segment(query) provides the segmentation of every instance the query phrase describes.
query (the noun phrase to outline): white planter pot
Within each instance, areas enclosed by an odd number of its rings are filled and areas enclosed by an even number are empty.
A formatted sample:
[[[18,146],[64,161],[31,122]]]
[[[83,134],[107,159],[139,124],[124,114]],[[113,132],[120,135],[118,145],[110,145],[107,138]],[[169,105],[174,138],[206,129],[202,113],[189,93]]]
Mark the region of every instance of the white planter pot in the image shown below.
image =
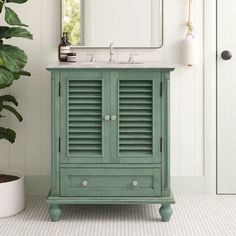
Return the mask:
[[[0,218],[2,218],[14,215],[20,212],[24,209],[25,205],[25,177],[23,173],[17,171],[11,170],[0,170],[0,174],[11,175],[19,177],[20,178],[14,181],[4,183],[0,183]]]

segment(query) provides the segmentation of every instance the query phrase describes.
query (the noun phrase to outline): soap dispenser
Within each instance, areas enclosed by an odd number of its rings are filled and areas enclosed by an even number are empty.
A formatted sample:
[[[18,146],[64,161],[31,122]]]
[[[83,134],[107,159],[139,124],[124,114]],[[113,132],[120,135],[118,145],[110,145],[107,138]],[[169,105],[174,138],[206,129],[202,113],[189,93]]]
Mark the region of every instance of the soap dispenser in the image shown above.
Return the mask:
[[[67,32],[63,32],[63,34],[61,38],[61,42],[58,47],[58,58],[60,62],[66,62],[67,60],[68,53],[70,53],[70,44],[68,40],[68,34]]]

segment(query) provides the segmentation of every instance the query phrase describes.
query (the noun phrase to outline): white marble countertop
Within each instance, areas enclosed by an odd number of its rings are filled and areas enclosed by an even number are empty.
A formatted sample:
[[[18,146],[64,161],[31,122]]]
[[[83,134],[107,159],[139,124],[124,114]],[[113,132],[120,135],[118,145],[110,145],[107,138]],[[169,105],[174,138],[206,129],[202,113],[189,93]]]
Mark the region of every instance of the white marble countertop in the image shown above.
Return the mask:
[[[87,62],[77,62],[75,63],[57,63],[50,65],[47,66],[48,71],[49,70],[58,69],[87,69],[91,68],[111,69],[109,68],[116,69],[129,69],[136,68],[136,69],[141,68],[152,69],[150,68],[157,69],[161,69],[174,70],[174,67],[170,65],[165,63],[155,62],[138,62],[134,63],[120,62],[111,63],[107,62],[97,62],[93,63]]]

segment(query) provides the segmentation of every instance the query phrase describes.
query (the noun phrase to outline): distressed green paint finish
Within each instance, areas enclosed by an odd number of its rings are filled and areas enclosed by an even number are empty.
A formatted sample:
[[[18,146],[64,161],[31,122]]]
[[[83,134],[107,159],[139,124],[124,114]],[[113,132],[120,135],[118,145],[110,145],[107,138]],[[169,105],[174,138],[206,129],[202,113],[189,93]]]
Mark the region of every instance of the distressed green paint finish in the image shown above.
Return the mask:
[[[163,223],[164,222],[169,222],[171,217],[172,213],[173,212],[171,207],[170,204],[162,204],[159,210],[160,215],[161,215]]]
[[[61,196],[161,196],[161,170],[152,168],[145,169],[140,167],[141,168],[111,168],[107,169],[99,168],[61,168],[60,177],[61,175]],[[86,181],[86,186],[83,185],[83,181]]]
[[[161,72],[153,72],[153,98],[152,96],[153,102],[153,148],[153,162],[156,163],[160,163],[162,162],[161,143],[160,139],[162,138],[161,131],[162,126],[161,117],[162,112],[161,111],[162,107],[161,106],[162,97],[161,90]]]
[[[52,172],[51,179],[51,192],[52,196],[59,196],[59,170],[58,172],[59,166],[59,136],[60,138],[59,123],[60,119],[58,119],[60,112],[60,102],[59,93],[58,95],[59,89],[60,74],[57,70],[52,72],[51,81],[51,146],[52,144],[51,151],[52,158],[51,161],[51,174]]]
[[[110,151],[110,163],[120,163],[120,161],[117,151],[118,153],[118,145],[119,147],[118,138],[118,129],[119,117],[118,102],[118,98],[119,90],[118,86],[119,72],[117,71],[113,71],[111,74],[110,82],[111,80],[110,86],[110,90],[111,94],[110,99],[110,114],[114,116],[115,114],[115,119],[110,121],[111,126],[110,137],[111,142]]]
[[[150,165],[153,168],[161,168],[162,166],[162,164],[145,164],[141,163],[137,164],[127,163],[129,164],[124,163],[117,165],[117,163],[106,163],[106,165],[102,164],[98,164],[84,163],[75,163],[65,164],[61,163],[60,166],[62,168],[77,168],[81,167],[86,168],[135,168],[133,167],[140,168],[150,168]]]
[[[66,76],[62,78],[61,85],[62,92],[61,93],[61,111],[62,111],[60,124],[61,128],[61,163],[107,163],[108,152],[110,148],[108,136],[110,129],[110,124],[104,121],[103,116],[110,113],[110,107],[106,102],[109,98],[109,73],[101,71],[80,71],[79,73],[69,72]],[[69,119],[73,119],[73,121],[83,122],[84,124],[87,117],[88,122],[87,126],[81,127],[69,128]],[[96,145],[87,145],[89,149],[86,149],[86,140],[90,140],[90,142],[99,142],[96,137],[100,137],[101,149],[101,153],[98,153],[92,148],[96,148]],[[90,124],[94,125],[95,123],[101,122],[101,130],[97,131],[100,127],[90,126]],[[84,143],[84,146],[74,145],[72,144],[80,141]],[[101,109],[94,110],[100,105],[101,105]],[[101,104],[94,103],[99,101],[101,99]],[[91,109],[87,109],[86,107],[91,106]],[[84,106],[84,111],[80,108]],[[90,122],[92,118],[95,122]],[[84,100],[84,104],[80,103]],[[77,150],[79,148],[84,148],[82,149]],[[86,96],[86,90],[88,95]],[[95,99],[99,99],[96,102]],[[88,81],[87,84],[84,82]],[[72,105],[73,100],[74,98],[74,102]],[[104,141],[106,137],[106,142]],[[80,129],[84,128],[84,130]],[[72,149],[71,145],[73,145]]]
[[[170,193],[170,158],[169,153],[170,155],[169,148],[170,148],[169,141],[169,102],[170,104],[169,97],[169,84],[170,74],[166,72],[162,73],[162,87],[163,85],[162,94],[162,128],[163,146],[162,159],[163,157],[162,168],[162,188],[163,196],[168,196]]]
[[[67,197],[59,196],[61,197],[55,197],[51,196],[51,192],[49,192],[47,199],[47,203],[52,204],[168,204],[174,204],[175,202],[173,195],[170,192],[170,196],[166,197],[160,196],[162,197],[141,197],[143,196],[135,197],[127,197],[119,196],[105,197],[95,196],[93,197],[89,196],[83,197],[79,196]]]
[[[118,84],[118,107],[122,100],[127,104],[127,110],[126,112],[132,115],[126,119],[137,122],[137,126],[133,125],[133,132],[130,132],[130,136],[133,136],[133,139],[127,139],[124,141],[135,143],[134,140],[138,140],[135,145],[129,145],[133,148],[125,152],[118,151],[118,155],[121,163],[160,163],[161,161],[160,145],[161,131],[161,108],[160,89],[161,73],[152,71],[142,70],[125,70],[120,72]],[[117,140],[118,145],[121,138],[118,132]],[[118,108],[118,113],[122,112],[122,106]],[[128,108],[134,111],[133,114],[128,112]],[[118,117],[123,118],[120,113]],[[127,149],[130,146],[126,145]],[[128,125],[127,129],[130,129]],[[149,130],[151,134],[148,134]],[[124,92],[127,91],[127,94]]]
[[[152,203],[161,204],[160,213],[163,221],[169,221],[172,213],[170,205],[175,202],[170,190],[169,130],[169,89],[170,69],[74,69],[52,69],[52,173],[51,190],[46,202],[50,203],[49,214],[52,221],[59,221],[61,213],[60,204],[137,204]],[[107,115],[111,117],[107,120],[103,119]]]
[[[111,137],[111,122],[106,120],[105,121],[105,116],[111,114],[111,110],[110,101],[109,103],[111,96],[111,81],[110,76],[111,78],[111,72],[109,71],[104,71],[103,73],[104,77],[104,81],[103,92],[104,96],[103,97],[103,112],[102,121],[104,129],[103,136],[103,151],[104,149],[103,163],[110,163],[111,155],[112,138]]]
[[[54,204],[54,203],[50,205],[49,209],[49,213],[51,220],[51,221],[55,222],[60,220],[61,215],[62,211],[60,205],[58,204]]]
[[[120,85],[122,85],[117,88],[123,87],[125,90],[130,91],[130,96],[126,95],[130,98],[131,94],[134,101],[138,100],[141,104],[141,106],[137,103],[136,109],[133,113],[137,116],[132,116],[129,118],[136,117],[132,120],[136,120],[139,126],[138,128],[142,133],[137,132],[137,134],[134,132],[130,134],[134,136],[133,142],[136,137],[140,138],[137,142],[134,148],[138,149],[136,155],[133,149],[129,154],[119,153],[120,163],[161,163],[160,142],[161,135],[160,128],[161,124],[160,119],[161,115],[160,98],[160,87],[161,73],[156,71],[148,70],[126,70],[120,72],[119,81]],[[152,134],[151,132],[149,136],[144,130],[148,131],[152,130]],[[129,104],[131,109],[133,108],[133,104]],[[152,110],[148,109],[149,106],[152,106]],[[123,97],[119,96],[120,101]],[[141,139],[142,135],[146,138]],[[139,107],[143,107],[142,111]],[[125,87],[124,87],[126,83],[128,85]],[[152,127],[148,127],[149,124]],[[149,140],[151,136],[152,140]],[[148,121],[146,120],[151,119]]]

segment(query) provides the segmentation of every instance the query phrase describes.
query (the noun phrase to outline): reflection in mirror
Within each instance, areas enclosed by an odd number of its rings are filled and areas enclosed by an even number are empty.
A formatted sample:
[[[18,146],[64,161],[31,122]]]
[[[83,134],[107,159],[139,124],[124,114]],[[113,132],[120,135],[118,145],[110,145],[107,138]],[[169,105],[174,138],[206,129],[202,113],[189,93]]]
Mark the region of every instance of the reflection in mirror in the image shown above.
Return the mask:
[[[111,42],[117,47],[159,47],[162,45],[163,33],[162,10],[163,9],[162,2],[164,0],[62,0],[62,32],[69,32],[70,43],[75,46],[96,47],[108,47]]]
[[[62,32],[67,32],[71,35],[69,35],[70,40],[69,40],[72,45],[81,45],[81,7],[80,0],[62,0],[62,5],[61,3],[62,9]]]

